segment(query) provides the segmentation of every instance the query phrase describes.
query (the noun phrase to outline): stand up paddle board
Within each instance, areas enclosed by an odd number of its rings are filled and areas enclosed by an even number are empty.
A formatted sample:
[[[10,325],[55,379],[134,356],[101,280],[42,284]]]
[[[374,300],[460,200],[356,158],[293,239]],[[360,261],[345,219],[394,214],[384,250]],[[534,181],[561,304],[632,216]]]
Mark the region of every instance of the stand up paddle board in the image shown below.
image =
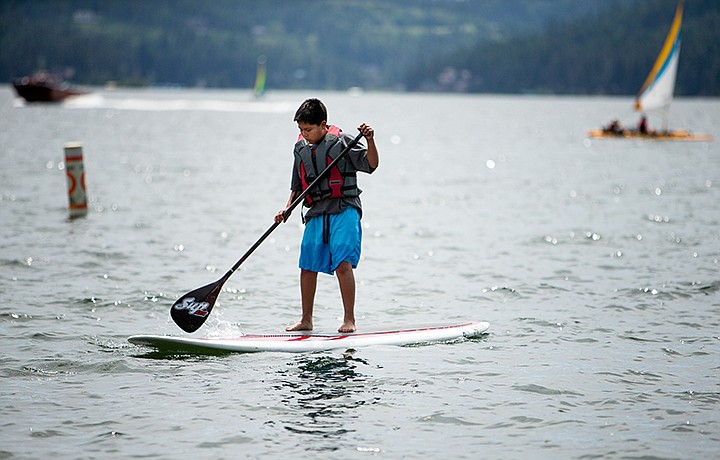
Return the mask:
[[[470,322],[465,324],[369,332],[343,333],[315,333],[303,331],[268,335],[249,334],[231,338],[198,338],[152,335],[132,335],[127,340],[133,344],[150,347],[162,351],[176,351],[201,353],[224,352],[306,352],[347,348],[355,348],[373,345],[406,345],[456,340],[465,337],[469,338],[479,336],[489,328],[489,322]]]

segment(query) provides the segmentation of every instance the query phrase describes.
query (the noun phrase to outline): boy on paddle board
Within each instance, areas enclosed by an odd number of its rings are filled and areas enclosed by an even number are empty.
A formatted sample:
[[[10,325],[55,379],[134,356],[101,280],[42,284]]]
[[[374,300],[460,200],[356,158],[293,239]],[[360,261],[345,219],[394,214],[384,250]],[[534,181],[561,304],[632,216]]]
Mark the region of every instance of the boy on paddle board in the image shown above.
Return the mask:
[[[358,264],[361,250],[362,230],[360,222],[362,209],[356,177],[357,172],[373,173],[379,163],[379,156],[374,140],[374,131],[372,127],[363,123],[358,129],[366,139],[367,148],[357,143],[305,197],[306,213],[303,218],[305,225],[299,259],[302,314],[300,321],[287,327],[286,331],[313,330],[312,319],[318,272],[335,274],[338,280],[344,311],[344,320],[338,332],[354,332],[356,328],[354,313],[355,299],[355,280],[353,270]],[[294,161],[291,180],[291,193],[285,208],[276,214],[275,222],[285,222],[289,216],[288,207],[328,166],[345,148],[353,137],[328,124],[326,106],[318,99],[307,99],[301,104],[294,117],[300,131],[300,137],[294,147]]]

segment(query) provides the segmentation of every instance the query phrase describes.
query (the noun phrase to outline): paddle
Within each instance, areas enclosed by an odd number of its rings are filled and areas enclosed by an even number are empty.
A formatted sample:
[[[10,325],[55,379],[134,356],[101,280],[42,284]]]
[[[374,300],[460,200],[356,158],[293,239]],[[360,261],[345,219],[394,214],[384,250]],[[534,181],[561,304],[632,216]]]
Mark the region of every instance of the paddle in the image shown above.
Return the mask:
[[[261,244],[282,222],[274,222],[222,278],[215,282],[191,291],[178,299],[171,307],[171,317],[178,326],[190,334],[200,328],[209,315],[224,284],[237,269]],[[290,205],[285,211],[284,218],[289,217],[291,211],[301,203],[305,197],[358,142],[362,136],[360,132],[342,151]]]

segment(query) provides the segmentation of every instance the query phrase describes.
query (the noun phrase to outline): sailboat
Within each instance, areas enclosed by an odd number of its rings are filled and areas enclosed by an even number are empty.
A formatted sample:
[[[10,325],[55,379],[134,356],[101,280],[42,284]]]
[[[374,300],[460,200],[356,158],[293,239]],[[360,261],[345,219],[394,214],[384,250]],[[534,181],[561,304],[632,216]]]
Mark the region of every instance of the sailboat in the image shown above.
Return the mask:
[[[255,84],[253,90],[253,94],[255,98],[261,98],[265,93],[267,88],[266,73],[266,66],[267,60],[266,56],[262,55],[257,58],[257,68]]]
[[[641,122],[637,129],[623,129],[616,120],[606,127],[600,130],[594,130],[589,133],[589,137],[600,138],[616,138],[614,137],[660,140],[673,140],[706,141],[712,140],[712,136],[704,134],[694,134],[687,130],[669,130],[668,126],[669,110],[673,97],[681,44],[681,31],[683,11],[683,0],[679,0],[674,18],[667,36],[659,54],[651,70],[636,96],[634,106],[636,111],[642,114]],[[662,120],[662,129],[657,131],[648,129],[646,122],[646,113],[658,114]]]

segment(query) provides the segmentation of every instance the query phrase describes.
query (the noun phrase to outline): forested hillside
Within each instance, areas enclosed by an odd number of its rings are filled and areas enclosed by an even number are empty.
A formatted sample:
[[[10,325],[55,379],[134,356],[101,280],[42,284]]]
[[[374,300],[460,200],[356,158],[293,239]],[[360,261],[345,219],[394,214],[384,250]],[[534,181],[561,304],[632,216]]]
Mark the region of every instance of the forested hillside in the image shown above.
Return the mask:
[[[300,3],[281,0],[1,0],[0,5],[0,82],[41,69],[61,71],[78,83],[100,85],[112,80],[120,84],[231,87],[252,87],[258,56],[266,56],[268,64],[268,89],[296,88],[343,89],[353,86],[373,89],[499,92],[606,93],[634,93],[658,51],[674,12],[675,0],[308,0]],[[718,2],[714,0],[686,0],[686,18],[677,93],[720,95]]]
[[[644,0],[639,2],[620,2],[615,6],[599,13],[564,24],[556,23],[549,25],[543,32],[514,37],[499,43],[484,43],[452,54],[421,62],[407,72],[406,87],[410,90],[448,90],[459,89],[471,92],[580,94],[633,94],[639,89],[659,53],[674,16],[676,0]],[[685,0],[679,70],[675,94],[691,96],[720,96],[720,0]],[[444,75],[445,79],[438,79],[435,75]]]

